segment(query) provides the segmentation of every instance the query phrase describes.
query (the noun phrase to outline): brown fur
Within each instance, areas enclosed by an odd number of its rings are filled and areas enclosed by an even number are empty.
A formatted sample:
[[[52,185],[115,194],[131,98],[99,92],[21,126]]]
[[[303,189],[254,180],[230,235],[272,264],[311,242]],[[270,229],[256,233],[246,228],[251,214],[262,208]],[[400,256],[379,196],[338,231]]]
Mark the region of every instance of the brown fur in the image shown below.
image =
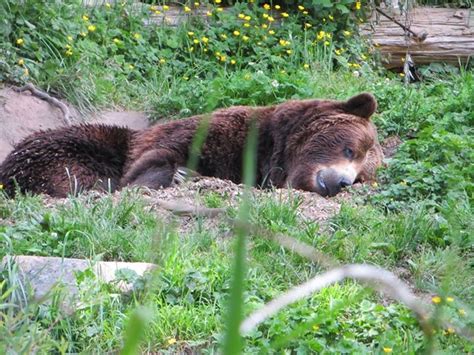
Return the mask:
[[[208,123],[207,136],[200,153],[197,170],[201,175],[218,177],[240,183],[242,176],[242,155],[250,125],[254,121],[258,129],[257,170],[256,181],[258,185],[282,187],[288,185],[300,189],[318,192],[322,195],[334,195],[343,187],[351,184],[356,180],[369,180],[375,178],[375,168],[380,165],[382,155],[376,136],[376,130],[369,118],[376,109],[376,102],[370,94],[361,94],[347,101],[313,100],[296,100],[269,107],[235,107],[219,110],[213,113],[158,125],[141,131],[102,125],[82,125],[39,132],[28,137],[17,146],[0,167],[0,180],[9,194],[13,195],[15,180],[22,192],[45,193],[55,196],[64,196],[71,191],[71,175],[77,179],[77,187],[81,190],[96,188],[114,190],[125,185],[143,185],[152,188],[166,187],[170,185],[177,168],[186,164],[189,158],[189,153],[196,131],[200,125]],[[350,160],[345,156],[347,147],[354,153]]]

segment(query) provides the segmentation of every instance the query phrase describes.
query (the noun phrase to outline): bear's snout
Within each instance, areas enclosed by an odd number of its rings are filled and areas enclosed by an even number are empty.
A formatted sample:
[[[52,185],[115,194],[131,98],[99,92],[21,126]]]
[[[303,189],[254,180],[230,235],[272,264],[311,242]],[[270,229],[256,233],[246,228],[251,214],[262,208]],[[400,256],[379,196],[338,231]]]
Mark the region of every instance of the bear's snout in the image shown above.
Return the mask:
[[[331,168],[321,169],[316,175],[315,182],[315,189],[317,193],[325,197],[330,195],[330,197],[334,196],[340,192],[342,188],[352,185],[355,180],[350,177],[342,174],[335,169]]]

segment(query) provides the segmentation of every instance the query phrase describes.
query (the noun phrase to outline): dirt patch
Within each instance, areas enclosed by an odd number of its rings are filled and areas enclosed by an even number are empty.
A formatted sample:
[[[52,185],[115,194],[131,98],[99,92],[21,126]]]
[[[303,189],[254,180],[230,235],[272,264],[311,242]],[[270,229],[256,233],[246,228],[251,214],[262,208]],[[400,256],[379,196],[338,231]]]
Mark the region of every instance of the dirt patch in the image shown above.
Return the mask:
[[[18,93],[8,87],[0,88],[0,162],[2,162],[9,152],[13,149],[13,145],[17,143],[26,136],[38,130],[55,128],[65,125],[63,114],[59,108],[51,105],[47,102],[36,97],[27,92]],[[99,122],[110,124],[125,126],[135,129],[142,129],[148,127],[148,119],[144,113],[133,111],[124,111],[118,112],[110,111],[96,114],[89,117],[83,117],[70,105],[68,105],[73,123],[88,122]]]

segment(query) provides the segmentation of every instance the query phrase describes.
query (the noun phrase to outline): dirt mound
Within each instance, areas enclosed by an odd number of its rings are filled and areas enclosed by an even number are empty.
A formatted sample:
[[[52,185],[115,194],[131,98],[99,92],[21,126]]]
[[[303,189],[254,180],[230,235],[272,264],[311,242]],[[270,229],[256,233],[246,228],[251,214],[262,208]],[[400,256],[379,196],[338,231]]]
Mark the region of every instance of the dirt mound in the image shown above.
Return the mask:
[[[51,105],[47,102],[36,97],[27,92],[18,93],[11,89],[12,88],[0,88],[0,162],[2,162],[9,152],[13,149],[13,145],[26,136],[37,130],[54,128],[65,125],[63,114],[59,108]],[[88,122],[100,122],[111,124],[126,126],[136,129],[142,129],[148,127],[148,119],[144,113],[132,111],[117,112],[111,111],[99,113],[89,117],[83,117],[70,105],[68,105],[73,123]]]

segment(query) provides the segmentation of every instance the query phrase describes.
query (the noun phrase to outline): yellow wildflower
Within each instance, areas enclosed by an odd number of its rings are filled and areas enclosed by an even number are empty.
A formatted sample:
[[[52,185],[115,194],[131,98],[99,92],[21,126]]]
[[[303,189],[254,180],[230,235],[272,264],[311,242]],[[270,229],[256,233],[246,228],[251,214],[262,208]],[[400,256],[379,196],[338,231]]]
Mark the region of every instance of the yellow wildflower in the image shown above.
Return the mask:
[[[233,32],[234,37],[235,36],[239,36],[240,34],[240,32],[236,30],[234,31]]]
[[[23,72],[23,73],[24,76],[28,76],[29,75],[29,71],[26,67]]]
[[[349,36],[351,35],[351,32],[346,30],[343,31],[344,36],[348,37]]]
[[[18,60],[18,65],[23,66],[24,64],[24,60],[25,59],[21,58]]]
[[[249,37],[245,35],[242,37],[242,40],[245,42],[249,40]]]
[[[317,35],[317,39],[320,40],[324,39],[326,34],[324,30],[323,32],[321,29]]]
[[[271,35],[274,35],[275,33],[275,31],[274,30],[270,30],[267,32]]]
[[[320,329],[321,328],[317,325],[313,325],[312,328],[315,332],[316,331]],[[307,64],[304,65],[309,67],[309,65]]]
[[[217,4],[219,4],[223,1],[219,0],[215,0],[216,5]]]
[[[383,347],[383,352],[386,353],[390,353],[394,350],[392,348],[388,347]]]
[[[244,79],[249,80],[251,79],[251,75],[249,74],[245,74]]]
[[[378,183],[377,182],[373,182],[372,185],[372,187],[377,188],[378,187]]]
[[[274,22],[274,18],[270,16],[269,16],[267,20],[270,22]]]
[[[72,56],[73,54],[72,48],[71,50],[70,48],[65,51],[66,56]]]
[[[300,5],[299,4],[298,9],[301,11],[305,10],[304,6]]]
[[[131,64],[129,64],[128,67],[130,70],[133,70],[134,68],[135,67]]]
[[[330,44],[330,42],[328,41],[324,41],[324,45],[327,46],[331,45]]]
[[[236,60],[233,59],[229,62],[233,65],[237,64],[236,63]]]
[[[247,28],[251,26],[249,23],[244,23],[243,26]]]
[[[137,33],[136,33],[133,35],[136,40],[137,38],[137,40],[141,38],[141,34]]]
[[[432,302],[436,304],[440,304],[442,301],[441,297],[437,296],[433,296],[435,297],[432,297]]]
[[[304,16],[305,15],[308,15],[308,11],[304,10],[306,11],[303,11]]]
[[[220,35],[222,39],[227,39],[227,38],[226,34],[222,34]]]
[[[246,16],[242,13],[241,13],[237,16],[241,19],[244,19],[245,17]]]
[[[288,54],[292,54],[292,50],[289,49],[285,52]]]
[[[223,9],[219,7],[218,9],[217,7],[217,12],[222,12],[223,10]]]
[[[212,16],[212,12],[208,11],[206,13],[207,16]]]
[[[186,33],[189,34],[187,35],[191,37],[194,36],[194,32],[190,31]]]
[[[189,6],[184,6],[184,12],[186,13],[191,12],[191,8],[187,7]]]
[[[72,48],[73,47],[69,44],[67,44],[64,46],[68,49]]]
[[[466,311],[463,309],[459,309],[458,312],[460,316],[465,316],[466,315]]]
[[[169,6],[167,5],[163,5],[162,8],[164,11],[168,11],[169,10]]]
[[[266,19],[270,16],[266,13],[265,13],[261,16]]]
[[[225,56],[221,56],[220,59],[221,62],[226,62],[227,61],[227,57]]]
[[[334,19],[335,18],[331,15],[329,15],[328,17],[332,22]]]
[[[280,10],[281,8],[281,6],[280,5],[276,5],[273,7],[277,10]]]
[[[289,43],[290,42],[283,39],[280,39],[279,42],[280,45],[283,46],[287,46]]]
[[[170,345],[172,345],[176,343],[178,341],[174,338],[171,338],[167,340],[167,344]],[[185,80],[187,80],[186,78]]]
[[[307,28],[311,28],[313,26],[309,23],[305,23],[305,27]]]
[[[161,11],[157,10],[154,11],[156,15],[162,14],[161,13]]]
[[[200,3],[198,2],[194,2],[194,6],[197,7],[201,6],[200,5]]]
[[[455,332],[456,331],[452,328],[451,327],[447,328],[447,333],[450,334],[454,334]]]
[[[111,4],[110,3],[106,3],[105,6],[105,7],[110,9],[111,8]]]
[[[68,41],[73,41],[73,37],[69,35],[70,36],[67,36]]]
[[[96,31],[96,26],[94,25],[89,25],[87,28],[89,32],[93,32]]]
[[[87,35],[87,33],[86,32],[82,32],[79,34],[83,37],[86,37]]]
[[[1,191],[4,187],[4,185],[2,184],[0,184],[0,189]]]
[[[24,44],[24,40],[21,38],[20,38],[16,40],[16,44],[20,46]]]
[[[265,29],[269,26],[268,25],[264,23],[264,25],[263,23],[261,27]]]
[[[189,77],[185,76],[183,76],[183,80],[187,81],[188,79],[189,81]]]
[[[84,21],[89,21],[89,17],[87,15],[83,15],[82,18]]]
[[[400,185],[406,186],[407,185],[405,181],[401,181],[403,182],[400,182]],[[400,78],[401,77],[405,77],[405,74],[403,73],[399,73]],[[437,302],[432,301],[435,303]]]
[[[289,17],[289,14],[285,12],[281,13],[282,17],[286,17],[285,18]]]
[[[165,64],[166,62],[166,60],[162,58],[159,60],[160,65],[161,64]]]
[[[335,51],[334,51],[337,56],[338,54],[338,56],[342,54],[342,50],[340,49],[335,49]]]
[[[265,10],[270,10],[271,8],[272,7],[268,4],[264,4],[263,7]]]
[[[358,1],[355,3],[355,6],[356,10],[360,10],[361,8],[361,3],[362,2]]]
[[[446,300],[449,304],[450,303],[454,302],[454,298],[452,297],[447,297]]]
[[[209,42],[209,38],[205,37],[203,37],[202,36],[201,41],[206,44]]]
[[[251,16],[245,16],[244,20],[245,18],[245,21],[250,21],[251,20]]]
[[[194,47],[190,47],[188,48],[189,52],[193,52],[194,51]]]
[[[198,39],[194,39],[193,42],[195,44],[199,44],[199,40]]]
[[[366,60],[367,58],[367,56],[363,54],[361,54],[361,58],[362,60]]]
[[[113,41],[115,44],[120,44],[121,42],[121,40],[117,38],[114,38]]]

